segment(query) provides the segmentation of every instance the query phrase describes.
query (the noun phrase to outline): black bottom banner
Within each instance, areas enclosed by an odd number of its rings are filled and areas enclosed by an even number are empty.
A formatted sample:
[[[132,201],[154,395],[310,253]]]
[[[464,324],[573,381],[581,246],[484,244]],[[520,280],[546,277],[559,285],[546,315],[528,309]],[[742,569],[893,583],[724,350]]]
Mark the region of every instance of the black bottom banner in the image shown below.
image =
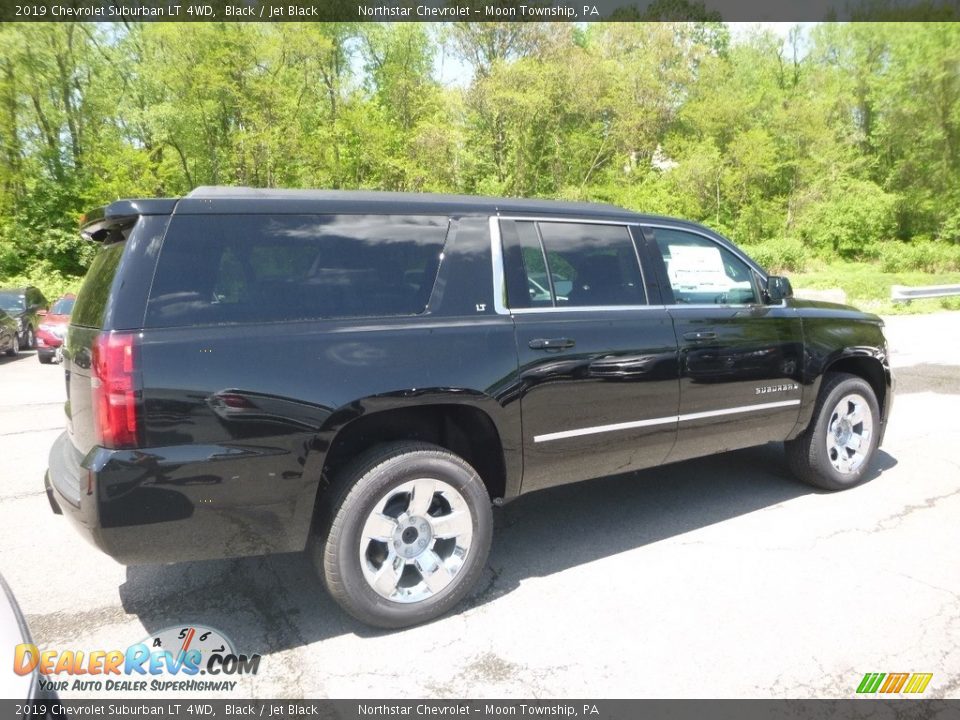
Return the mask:
[[[55,718],[162,718],[195,720],[205,718],[263,718],[267,720],[288,720],[310,718],[354,720],[373,718],[475,718],[484,720],[503,717],[530,718],[582,718],[588,720],[752,720],[807,718],[830,720],[836,718],[888,719],[933,718],[940,720],[960,719],[960,700],[864,699],[837,700],[436,700],[212,700],[182,699],[160,700],[67,700],[28,703],[0,699],[0,719]]]

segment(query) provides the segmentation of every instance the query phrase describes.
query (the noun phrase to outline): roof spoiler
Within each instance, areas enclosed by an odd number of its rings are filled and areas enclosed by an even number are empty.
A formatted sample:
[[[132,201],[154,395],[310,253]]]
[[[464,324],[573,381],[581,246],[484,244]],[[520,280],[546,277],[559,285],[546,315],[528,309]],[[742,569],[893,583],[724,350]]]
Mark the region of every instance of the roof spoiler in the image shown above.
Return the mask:
[[[117,200],[104,207],[89,212],[81,218],[81,233],[85,239],[94,241],[107,243],[122,240],[117,232],[135,222],[138,217],[146,215],[170,215],[173,211],[179,199],[164,198],[166,199],[124,200]]]

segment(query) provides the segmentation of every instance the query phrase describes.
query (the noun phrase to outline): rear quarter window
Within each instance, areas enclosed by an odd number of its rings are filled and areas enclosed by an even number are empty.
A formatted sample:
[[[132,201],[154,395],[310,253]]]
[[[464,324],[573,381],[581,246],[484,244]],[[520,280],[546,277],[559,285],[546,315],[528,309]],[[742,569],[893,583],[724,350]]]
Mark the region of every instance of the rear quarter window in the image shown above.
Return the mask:
[[[145,327],[154,327],[335,318],[415,315],[424,312],[435,280],[448,227],[447,217],[327,215],[174,216],[163,243],[147,307]]]
[[[71,318],[72,324],[88,327],[102,328],[112,285],[124,251],[124,242],[109,244],[99,251],[89,269],[78,293]]]

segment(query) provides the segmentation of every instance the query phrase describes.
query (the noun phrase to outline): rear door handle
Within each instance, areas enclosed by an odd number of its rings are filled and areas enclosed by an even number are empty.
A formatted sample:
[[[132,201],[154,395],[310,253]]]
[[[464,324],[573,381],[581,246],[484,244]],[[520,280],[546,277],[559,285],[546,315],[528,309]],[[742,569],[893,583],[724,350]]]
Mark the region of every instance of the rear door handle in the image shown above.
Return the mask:
[[[683,338],[690,341],[698,341],[715,340],[717,336],[716,332],[694,331],[684,333]]]
[[[531,349],[538,350],[558,350],[571,348],[575,346],[575,340],[566,338],[553,338],[547,339],[539,338],[530,340],[528,344]]]

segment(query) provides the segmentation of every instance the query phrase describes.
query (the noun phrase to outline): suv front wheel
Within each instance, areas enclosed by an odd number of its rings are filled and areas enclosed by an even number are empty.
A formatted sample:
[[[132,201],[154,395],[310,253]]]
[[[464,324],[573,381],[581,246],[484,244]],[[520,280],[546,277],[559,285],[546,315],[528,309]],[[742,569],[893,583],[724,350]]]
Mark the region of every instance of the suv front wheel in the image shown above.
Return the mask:
[[[863,480],[877,448],[880,416],[878,403],[871,385],[860,377],[846,373],[829,373],[824,378],[811,423],[803,434],[785,444],[788,463],[793,473],[803,481],[826,490],[840,490],[855,486]]]
[[[398,628],[431,620],[455,606],[474,585],[482,572],[491,545],[492,515],[490,498],[480,476],[462,458],[438,446],[416,442],[402,442],[375,447],[344,468],[328,491],[331,502],[312,544],[312,559],[330,594],[349,613],[366,624],[388,628]]]

